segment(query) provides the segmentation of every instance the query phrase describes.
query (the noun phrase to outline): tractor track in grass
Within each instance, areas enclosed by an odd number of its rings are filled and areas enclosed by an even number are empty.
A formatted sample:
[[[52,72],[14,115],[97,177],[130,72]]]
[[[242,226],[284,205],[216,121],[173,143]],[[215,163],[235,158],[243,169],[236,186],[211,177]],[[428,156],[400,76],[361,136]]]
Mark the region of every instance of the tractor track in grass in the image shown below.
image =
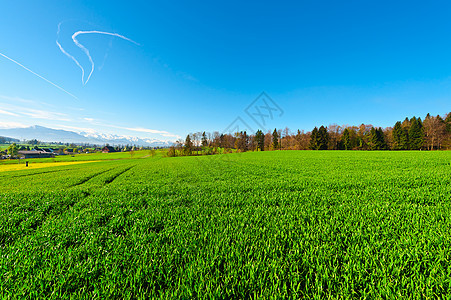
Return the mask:
[[[131,169],[135,167],[136,166],[132,166],[130,167],[129,167],[123,170],[116,174],[112,177],[107,179],[106,181],[105,179],[105,185],[111,184],[116,178],[125,173]]]
[[[109,168],[109,169],[99,172],[96,173],[91,175],[84,178],[78,182],[69,186],[70,187],[74,187],[79,186],[96,177],[114,169],[115,168]]]

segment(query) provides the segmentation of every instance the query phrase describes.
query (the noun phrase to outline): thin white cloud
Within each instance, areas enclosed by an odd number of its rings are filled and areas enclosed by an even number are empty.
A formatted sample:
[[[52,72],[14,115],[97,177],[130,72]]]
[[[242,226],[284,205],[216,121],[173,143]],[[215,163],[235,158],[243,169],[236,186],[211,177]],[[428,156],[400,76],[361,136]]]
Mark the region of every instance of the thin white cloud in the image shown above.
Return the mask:
[[[131,131],[142,132],[158,134],[166,134],[169,132],[157,130],[144,128],[134,128],[122,127],[120,128],[126,129]]]
[[[45,110],[39,109],[34,108],[29,106],[39,106],[39,103],[33,103],[29,102],[28,105],[20,105],[14,103],[15,102],[17,101],[17,98],[9,97],[13,100],[8,101],[15,104],[13,104],[6,102],[0,102],[1,108],[0,113],[11,116],[16,117],[42,119],[48,120],[63,121],[72,121],[67,115],[63,113]],[[6,99],[7,97],[0,96],[0,98]]]
[[[41,101],[34,100],[22,98],[17,96],[13,97],[10,96],[0,95],[0,99],[2,99],[6,100],[10,102],[16,102],[25,103],[29,106],[32,105],[41,107],[44,106],[51,107],[55,107],[54,105]]]
[[[180,138],[180,136],[176,135],[166,131],[151,129],[139,127],[132,128],[130,127],[125,127],[113,125],[105,125],[105,126],[113,128],[121,129],[130,131],[147,133],[156,134],[167,137],[171,137]]]
[[[181,138],[181,136],[173,134],[167,133],[169,134],[161,134],[162,136],[167,137]]]
[[[91,128],[80,127],[68,125],[63,125],[59,124],[55,129],[73,130],[74,131],[81,133],[88,133],[94,135],[101,135],[105,136],[105,134],[106,133],[101,134],[98,130],[95,130]],[[139,130],[132,130],[136,128],[129,128],[112,125],[105,125],[105,124],[102,126],[109,127],[119,129],[123,129],[133,131],[151,133],[155,134],[157,132],[163,132],[165,131],[153,130],[154,129],[137,128]],[[116,133],[109,133],[116,136],[120,136],[131,139],[136,138],[136,136],[130,135],[125,135],[118,133],[114,132]],[[165,137],[180,138],[180,136],[171,134],[169,133],[165,134],[157,133]],[[148,139],[148,141],[150,141],[155,140],[149,137],[139,137],[142,139]],[[108,136],[107,132],[106,136]]]
[[[97,125],[99,126],[113,128],[125,130],[137,132],[156,134],[166,137],[178,138],[182,138],[180,136],[170,133],[166,131],[157,130],[144,128],[139,127],[135,128],[124,127],[120,126],[105,124],[98,123]],[[77,126],[67,125],[57,125],[62,128],[75,130],[81,132],[98,133],[98,131],[91,128],[75,127]]]
[[[132,131],[139,132],[143,132],[147,133],[158,134],[167,137],[173,137],[180,138],[180,136],[170,133],[166,131],[157,130],[144,128],[139,128],[141,127],[135,128],[121,127],[121,128]]]
[[[77,107],[66,107],[66,109],[69,109],[75,111],[85,111],[85,108]]]
[[[28,116],[32,118],[61,121],[71,121],[71,119],[67,118],[67,115],[62,113],[47,111],[27,108],[25,111],[19,112],[22,114]]]
[[[38,74],[34,72],[20,63],[5,55],[1,53],[0,52],[0,56],[1,56],[7,59],[23,68],[36,76],[37,76],[42,79],[59,89],[69,95],[78,100],[78,98],[74,95],[49,80]]]
[[[97,133],[97,131],[91,128],[86,128],[73,126],[63,125],[59,124],[55,129],[68,129],[75,130],[79,132]]]
[[[19,115],[16,114],[5,110],[0,109],[0,114],[8,115],[10,116],[14,116],[18,117]]]
[[[5,100],[19,102],[31,104],[32,103],[36,103],[36,101],[22,98],[18,97],[13,97],[2,95],[0,95],[0,99],[4,99]]]
[[[6,129],[13,128],[25,128],[30,126],[22,123],[16,122],[6,122],[0,121],[0,128]]]

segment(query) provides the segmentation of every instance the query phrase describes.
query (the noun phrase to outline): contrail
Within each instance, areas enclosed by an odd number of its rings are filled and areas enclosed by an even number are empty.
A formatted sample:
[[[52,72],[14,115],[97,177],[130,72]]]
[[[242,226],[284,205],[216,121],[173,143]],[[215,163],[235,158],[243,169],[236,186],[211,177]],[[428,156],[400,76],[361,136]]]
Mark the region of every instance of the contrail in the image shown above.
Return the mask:
[[[71,59],[79,66],[82,71],[82,84],[83,82],[84,74],[84,70],[82,66],[80,64],[74,57],[64,50],[60,43],[58,42],[58,38],[57,38],[56,43],[61,51],[67,56]],[[62,23],[61,21],[58,25],[58,28],[57,35],[59,38],[60,28]]]
[[[23,68],[28,71],[42,79],[54,86],[62,91],[78,100],[78,98],[74,95],[49,80],[38,74],[34,72],[18,62],[7,56],[1,53],[0,54],[0,55],[7,59]]]
[[[78,41],[77,36],[84,34],[100,34],[114,36],[131,42],[137,45],[140,44],[122,35],[115,33],[106,32],[100,31],[77,31],[72,35],[72,39],[76,46],[80,48],[87,56],[91,64],[91,70],[86,80],[84,82],[84,77],[85,71],[79,62],[62,47],[57,38],[56,42],[61,51],[68,57],[76,63],[78,67],[82,70],[82,85],[86,85],[90,78],[94,70],[95,65],[93,60],[88,49]],[[59,23],[58,26],[57,36],[59,37],[61,23]]]
[[[116,33],[112,33],[99,31],[77,31],[72,35],[72,39],[77,46],[82,50],[83,50],[88,57],[91,64],[91,69],[90,73],[88,77],[84,83],[86,85],[90,78],[94,70],[94,66],[95,66],[91,56],[89,50],[82,45],[77,39],[77,36],[81,34],[101,34],[119,37],[120,38],[131,42],[137,45],[139,45],[138,43],[122,35]],[[84,75],[84,71],[83,69],[83,73]]]

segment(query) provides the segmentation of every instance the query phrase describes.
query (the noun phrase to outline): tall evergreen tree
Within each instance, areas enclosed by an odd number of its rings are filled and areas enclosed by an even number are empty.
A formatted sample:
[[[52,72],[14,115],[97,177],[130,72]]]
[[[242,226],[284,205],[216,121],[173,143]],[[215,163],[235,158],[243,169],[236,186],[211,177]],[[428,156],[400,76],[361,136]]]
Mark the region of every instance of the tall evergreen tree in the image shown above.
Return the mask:
[[[399,122],[396,122],[394,128],[393,126],[392,135],[393,144],[392,146],[393,150],[400,150],[401,148],[401,133],[402,129],[401,122],[397,121]]]
[[[407,116],[404,121],[401,123],[402,127],[403,127],[408,130],[409,130],[410,126],[411,126],[411,122],[408,118]]]
[[[224,148],[226,147],[225,142],[225,135],[223,134],[222,133],[219,137],[219,147]]]
[[[377,140],[378,146],[378,150],[387,150],[388,148],[388,146],[386,142],[384,133],[382,129],[382,128],[378,127],[380,128],[376,129]]]
[[[249,136],[248,136],[246,131],[245,130],[242,134],[243,143],[242,141],[242,143],[243,151],[247,151],[248,150],[249,142]]]
[[[259,151],[264,151],[264,142],[265,136],[261,130],[258,130],[256,133],[255,137],[257,142],[257,148],[261,150]]]
[[[202,133],[201,142],[202,146],[205,147],[209,144],[208,143],[205,131]]]
[[[312,130],[311,135],[309,148],[313,150],[319,150],[318,137],[318,128],[316,127]]]
[[[279,135],[276,128],[275,128],[272,135],[273,136],[272,140],[273,138],[273,142],[272,144],[275,151],[278,148],[279,144]]]
[[[186,155],[190,155],[192,154],[193,144],[191,140],[190,135],[188,134],[185,141],[184,148],[184,154]]]
[[[321,126],[318,130],[318,142],[319,150],[327,150],[328,148],[329,138],[329,134],[324,126]]]
[[[373,126],[370,131],[369,137],[368,140],[368,145],[370,150],[378,150],[378,135],[376,130]]]
[[[449,133],[451,133],[451,112],[449,113],[448,113],[445,119],[446,127],[446,131]]]
[[[409,148],[409,142],[408,129],[406,128],[402,128],[400,137],[400,141],[401,149],[404,150],[408,150]]]
[[[408,132],[406,127],[402,126],[401,122],[397,121],[395,125],[392,132],[393,138],[393,149],[396,150],[407,150],[409,147],[409,143]]]
[[[368,142],[369,150],[383,150],[387,149],[387,145],[385,141],[384,132],[383,134],[382,128],[376,128],[372,127],[368,138]]]
[[[413,117],[410,121],[411,125],[408,132],[409,139],[409,149],[415,150],[419,150],[423,146],[425,141],[424,130],[422,123],[421,118],[419,118]]]
[[[447,114],[445,120],[445,131],[446,137],[445,135],[446,140],[444,143],[444,145],[447,149],[451,149],[451,112]]]

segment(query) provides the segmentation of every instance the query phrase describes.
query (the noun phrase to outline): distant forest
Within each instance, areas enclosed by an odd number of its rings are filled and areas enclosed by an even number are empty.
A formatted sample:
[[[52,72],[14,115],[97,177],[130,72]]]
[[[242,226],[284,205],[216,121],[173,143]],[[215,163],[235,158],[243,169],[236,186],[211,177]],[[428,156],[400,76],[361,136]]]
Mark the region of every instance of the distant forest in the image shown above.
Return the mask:
[[[251,151],[294,150],[442,150],[451,149],[451,112],[442,117],[427,115],[424,119],[413,117],[396,122],[393,127],[381,128],[366,123],[359,126],[338,125],[334,124],[327,126],[315,127],[310,133],[299,130],[293,132],[288,128],[269,131],[265,133],[260,130],[254,133],[243,131],[232,134],[215,132],[211,133],[203,132],[192,133],[187,135],[186,139],[177,141],[175,146],[171,147],[168,152],[168,156],[206,154],[211,154],[236,151],[240,152]]]

